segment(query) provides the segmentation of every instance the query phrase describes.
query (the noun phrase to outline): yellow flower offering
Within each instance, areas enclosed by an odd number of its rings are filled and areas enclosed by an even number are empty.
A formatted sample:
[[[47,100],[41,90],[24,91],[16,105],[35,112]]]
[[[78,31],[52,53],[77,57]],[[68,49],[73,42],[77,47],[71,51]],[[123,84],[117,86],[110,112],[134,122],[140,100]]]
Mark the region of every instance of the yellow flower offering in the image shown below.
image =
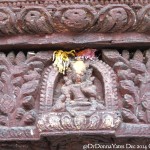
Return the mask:
[[[75,50],[68,51],[58,50],[59,51],[54,51],[53,56],[54,66],[56,66],[57,67],[59,72],[65,74],[66,69],[68,69],[70,62],[69,55],[74,56],[75,56]]]

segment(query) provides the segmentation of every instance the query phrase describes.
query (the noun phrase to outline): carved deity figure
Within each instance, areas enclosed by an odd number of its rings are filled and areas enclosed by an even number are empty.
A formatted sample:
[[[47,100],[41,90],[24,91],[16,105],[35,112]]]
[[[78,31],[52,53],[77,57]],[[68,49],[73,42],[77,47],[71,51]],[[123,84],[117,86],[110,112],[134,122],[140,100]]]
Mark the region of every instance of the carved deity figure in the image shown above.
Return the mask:
[[[69,69],[66,76],[64,76],[64,82],[65,82],[61,89],[61,94],[60,96],[53,106],[51,111],[68,111],[73,115],[75,115],[86,112],[86,115],[90,115],[98,109],[104,109],[104,106],[100,102],[101,99],[97,97],[97,90],[95,84],[94,86],[94,81],[95,77],[92,76],[93,69],[88,67],[90,66],[88,64],[83,62],[84,61],[77,60],[79,61],[72,62],[71,67],[70,71]]]

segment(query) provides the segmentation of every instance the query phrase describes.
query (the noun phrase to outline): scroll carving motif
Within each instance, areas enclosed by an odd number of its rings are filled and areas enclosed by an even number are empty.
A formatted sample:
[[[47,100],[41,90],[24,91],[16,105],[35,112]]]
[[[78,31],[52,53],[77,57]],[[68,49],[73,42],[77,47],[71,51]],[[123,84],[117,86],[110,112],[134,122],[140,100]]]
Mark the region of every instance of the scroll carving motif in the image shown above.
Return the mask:
[[[73,6],[63,7],[62,8],[58,10],[54,16],[57,19],[55,20],[56,26],[56,31],[58,26],[58,31],[61,30],[63,32],[67,30],[76,32],[80,32],[86,30],[87,30],[94,24],[96,17],[96,13],[95,9],[89,6],[85,5],[82,6],[74,5]],[[57,23],[58,21],[58,24]]]
[[[139,11],[138,14],[138,21],[139,19],[138,26],[137,27],[140,32],[144,32],[147,31],[147,33],[150,29],[149,30],[150,20],[150,5],[148,5],[146,6]]]
[[[52,27],[51,23],[52,25],[51,16],[50,14],[45,8],[41,7],[29,7],[25,8],[20,12],[19,21],[18,20],[19,28],[21,24],[21,29],[24,31],[31,33],[52,33]]]
[[[100,32],[113,32],[120,31],[122,32],[132,28],[136,22],[136,17],[134,12],[131,8],[126,5],[108,5],[100,10],[99,13],[98,24],[98,28]]]
[[[137,6],[138,5],[128,5],[124,3],[120,4],[109,4],[103,5],[101,4],[93,5],[85,3],[81,4],[74,3],[65,5],[61,4],[55,4],[47,5],[49,4],[39,5],[38,3],[34,5],[24,4],[21,8],[18,6],[7,8],[9,7],[2,7],[0,4],[0,14],[1,18],[0,23],[1,30],[0,35],[5,34],[30,34],[28,33],[37,34],[49,34],[61,32],[62,33],[70,32],[74,33],[87,32],[95,33],[96,32],[106,33],[111,32],[128,32],[132,31],[137,32],[149,33],[149,10],[150,4]]]
[[[16,22],[16,18],[15,14],[12,10],[7,7],[0,7],[0,34],[15,34],[17,32],[15,28]]]

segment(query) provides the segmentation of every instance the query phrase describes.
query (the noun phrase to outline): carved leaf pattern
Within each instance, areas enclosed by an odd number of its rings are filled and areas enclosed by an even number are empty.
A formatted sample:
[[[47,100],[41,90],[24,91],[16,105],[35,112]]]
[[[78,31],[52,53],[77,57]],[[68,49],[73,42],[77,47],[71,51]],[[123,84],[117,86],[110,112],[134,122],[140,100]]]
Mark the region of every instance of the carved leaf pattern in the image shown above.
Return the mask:
[[[124,93],[128,93],[136,95],[137,93],[136,88],[135,90],[134,82],[130,80],[124,80],[120,81],[121,92],[124,94]]]
[[[15,56],[14,52],[10,52],[7,56],[8,60],[13,64],[15,64]]]
[[[8,120],[6,116],[0,115],[0,125],[5,126],[8,124]]]
[[[122,57],[126,59],[127,60],[131,59],[130,58],[130,55],[128,50],[123,50],[122,53]]]
[[[0,90],[1,92],[4,86],[3,82],[0,81]]]
[[[134,123],[138,123],[139,121],[135,115],[128,109],[123,108],[122,111],[122,115],[124,120],[125,118],[125,121]]]
[[[144,64],[136,60],[131,60],[130,63],[132,71],[137,74],[140,73],[145,73],[146,72],[146,68]]]
[[[13,85],[19,87],[21,87],[24,82],[22,77],[17,77],[13,79],[12,82]]]
[[[62,127],[65,129],[70,129],[68,130],[73,129],[76,127],[74,127],[72,119],[70,115],[64,115],[64,117],[63,115],[61,119]]]
[[[10,124],[11,125],[23,126],[28,125],[32,125],[35,123],[36,119],[36,115],[37,103],[35,106],[37,95],[37,91],[39,83],[39,81],[41,77],[42,70],[44,66],[50,59],[52,55],[51,54],[41,58],[41,54],[36,54],[32,56],[26,60],[26,56],[23,52],[19,52],[16,56],[13,52],[9,52],[7,56],[3,54],[1,55],[0,60],[1,65],[0,66],[0,110],[2,114],[5,114],[7,121],[6,125]],[[15,117],[17,121],[14,120]],[[37,69],[41,69],[40,71]],[[4,122],[6,121],[1,121]]]
[[[7,82],[9,78],[9,76],[4,72],[2,72],[1,77],[2,81]]]
[[[133,74],[130,69],[126,69],[128,70],[122,70],[118,71],[118,76],[119,80],[134,80],[135,76],[134,72]]]
[[[32,110],[30,111],[25,113],[24,116],[24,120],[25,124],[30,125],[32,125],[36,120],[36,112]]]
[[[146,67],[148,72],[150,73],[150,49],[149,49],[147,50],[146,51],[146,56],[145,54],[146,62]]]
[[[145,123],[147,123],[147,118],[146,120],[145,112],[142,110],[138,112],[138,116],[137,116],[140,122]]]
[[[128,94],[126,94],[124,95],[125,105],[124,103],[125,107],[130,108],[130,107],[133,108],[135,104],[135,102],[132,96]]]
[[[144,58],[143,54],[140,50],[136,50],[135,55],[134,53],[133,59],[139,61],[139,62],[143,62]]]
[[[25,54],[21,51],[17,54],[15,61],[17,65],[21,64],[22,63],[26,60]]]
[[[4,65],[0,65],[0,73],[4,72],[8,72],[7,67]]]
[[[36,72],[38,71],[32,71],[34,72],[30,72],[29,74],[23,76],[23,77],[26,82],[34,80],[39,80],[41,76],[40,75],[40,74]]]
[[[6,114],[8,114],[8,113],[12,112],[15,107],[15,100],[11,97],[10,96],[5,94],[1,100],[0,101],[0,111]]]
[[[113,67],[116,62],[122,62],[126,64],[129,64],[129,62],[121,56],[117,50],[110,50],[106,49],[105,51],[105,48],[102,52],[103,55],[102,56],[104,61],[112,67]]]
[[[60,123],[60,118],[61,117],[57,116],[57,114],[50,114],[51,116],[48,121],[48,126],[52,129],[58,130],[62,130],[62,127]]]
[[[37,89],[39,82],[38,80],[32,80],[34,81],[30,81],[22,85],[24,86],[21,87],[21,91],[23,95],[31,95],[35,93]]]
[[[23,98],[22,105],[28,110],[32,110],[30,109],[34,108],[34,98],[31,96],[27,96]]]
[[[30,68],[38,68],[43,69],[44,65],[41,61],[35,61],[28,63],[28,64]]]
[[[25,110],[22,108],[17,108],[16,111],[15,118],[18,119],[22,119],[25,113]]]
[[[89,124],[88,129],[98,128],[98,127],[100,123],[100,116],[97,114],[95,114],[91,116],[89,120]]]
[[[0,57],[1,57],[5,58],[6,56],[7,55],[3,52],[0,52]]]
[[[111,66],[112,66],[118,77],[119,85],[119,90],[123,101],[122,110],[122,116],[124,121],[127,122],[134,122],[132,123],[138,122],[138,118],[141,123],[147,123],[147,119],[149,118],[147,111],[148,111],[149,103],[146,93],[150,91],[150,73],[149,69],[150,67],[148,67],[150,63],[149,64],[150,53],[148,49],[146,52],[146,66],[145,63],[145,59],[143,53],[139,50],[137,50],[131,54],[127,50],[123,50],[122,55],[122,56],[118,53],[116,51],[112,50],[111,49],[112,53],[109,53],[106,49],[103,53],[103,60],[107,62]],[[131,59],[132,55],[134,57]]]

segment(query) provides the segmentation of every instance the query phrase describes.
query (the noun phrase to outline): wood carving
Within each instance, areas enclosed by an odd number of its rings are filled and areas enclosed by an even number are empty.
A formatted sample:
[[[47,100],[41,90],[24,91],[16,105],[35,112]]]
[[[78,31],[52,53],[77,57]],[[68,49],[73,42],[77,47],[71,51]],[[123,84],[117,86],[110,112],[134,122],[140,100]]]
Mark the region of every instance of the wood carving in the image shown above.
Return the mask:
[[[15,139],[22,138],[31,138],[35,139],[40,138],[40,135],[46,136],[48,134],[50,135],[55,133],[70,132],[74,133],[79,132],[104,132],[108,134],[111,132],[117,136],[129,136],[133,135],[150,136],[150,120],[149,115],[150,111],[149,107],[150,89],[150,69],[149,65],[150,59],[150,50],[146,50],[144,54],[141,50],[137,50],[131,55],[129,51],[124,50],[120,53],[114,49],[105,49],[97,54],[102,56],[102,61],[95,57],[95,49],[87,49],[83,51],[80,51],[76,54],[81,60],[70,61],[68,69],[65,74],[59,73],[59,70],[52,63],[53,51],[37,52],[38,53],[28,52],[27,57],[22,51],[15,54],[11,52],[7,54],[1,53],[0,57],[0,120],[1,129],[0,139],[7,139],[11,138]],[[86,52],[90,52],[89,55],[84,53]],[[130,129],[134,129],[131,133]],[[87,58],[86,56],[92,56]]]
[[[72,66],[65,76],[64,76],[62,80],[58,73],[54,73],[56,68],[52,68],[46,72],[46,77],[44,80],[45,84],[52,84],[53,90],[48,85],[42,90],[41,97],[42,102],[40,103],[48,108],[43,110],[43,106],[41,106],[42,109],[40,118],[38,122],[38,126],[40,131],[49,131],[72,130],[106,129],[112,129],[117,128],[121,120],[119,113],[117,110],[118,107],[117,102],[117,91],[116,84],[115,75],[111,69],[105,63],[99,62],[98,59],[95,63],[91,61],[92,62],[87,62],[83,63],[82,61],[77,61],[71,64]],[[76,62],[78,67],[84,65],[85,69],[80,72],[76,72],[75,65]],[[97,89],[104,89],[105,94],[101,92],[104,92]],[[51,77],[55,77],[52,79]],[[102,84],[104,81],[104,85]]]
[[[143,53],[139,50],[137,50],[134,54],[133,59],[126,59],[125,53],[124,52],[122,57],[116,50],[112,50],[114,51],[103,51],[103,58],[108,62],[109,62],[114,69],[118,77],[120,93],[122,101],[122,107],[123,105],[122,111],[122,115],[123,119],[125,122],[138,123],[149,123],[149,117],[148,113],[149,113],[148,107],[149,103],[148,98],[149,100],[149,88],[150,84],[149,82],[150,76],[148,67],[149,66],[144,64],[144,58]],[[147,50],[147,60],[149,60],[149,50]]]
[[[30,149],[41,150],[45,149],[60,150],[78,150],[87,148],[89,143],[95,144],[106,145],[111,144],[111,149],[118,149],[115,144],[121,145],[120,149],[125,149],[124,144],[128,143],[132,145],[132,149],[150,149],[149,139],[150,135],[150,48],[150,8],[150,0],[1,0],[0,5],[0,112],[0,150],[17,149],[25,150]],[[65,61],[60,61],[53,56],[54,51],[58,52],[69,54]],[[70,53],[69,50],[72,50],[72,60],[68,59]],[[133,147],[139,144],[144,147]],[[99,148],[107,149],[104,146]]]
[[[42,1],[32,1],[27,0],[23,1],[0,2],[0,14],[1,18],[0,23],[0,35],[6,34],[10,34],[14,35],[19,34],[41,34],[62,33],[71,32],[76,33],[85,32],[89,32],[93,33],[98,32],[106,33],[111,32],[132,32],[130,31],[149,33],[149,17],[150,5],[149,1],[143,1],[132,3],[125,1],[118,1],[112,0],[111,3],[103,0],[99,1],[93,1],[93,2],[89,0],[83,1],[82,0],[78,1],[73,0],[71,1],[54,1],[50,0]],[[11,7],[8,6],[11,5]]]
[[[44,67],[45,63],[47,63],[51,58],[51,54],[50,56],[47,52],[47,56],[44,54],[39,54],[37,53],[36,55],[29,52],[27,58],[23,52],[19,52],[16,56],[13,52],[11,52],[6,55],[3,53],[1,53],[0,60],[1,64],[0,65],[0,117],[1,133],[0,137],[3,138],[17,138],[21,137],[24,138],[28,137],[27,132],[30,136],[34,137],[34,133],[33,133],[35,129],[35,123],[37,119],[38,115],[38,97],[37,93],[38,93],[42,70]],[[4,130],[3,126],[4,127],[9,127]],[[5,132],[7,133],[2,133]]]

